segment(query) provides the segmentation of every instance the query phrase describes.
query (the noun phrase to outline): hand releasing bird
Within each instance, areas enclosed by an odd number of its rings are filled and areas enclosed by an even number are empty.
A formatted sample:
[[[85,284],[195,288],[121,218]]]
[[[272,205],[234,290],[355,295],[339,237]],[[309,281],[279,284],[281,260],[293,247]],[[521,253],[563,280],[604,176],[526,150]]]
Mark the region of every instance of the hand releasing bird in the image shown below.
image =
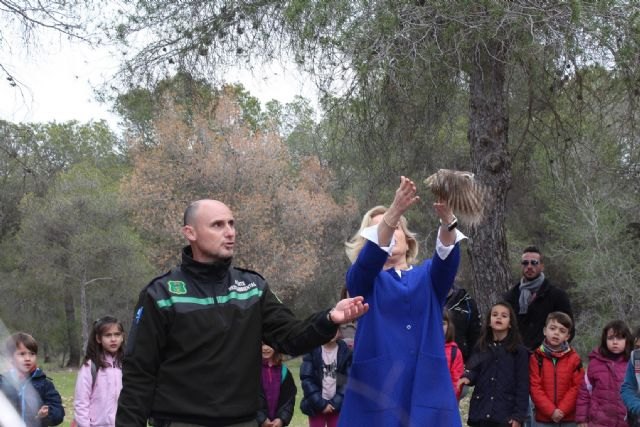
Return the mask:
[[[475,179],[473,173],[464,171],[458,171],[447,169],[439,169],[437,172],[426,178],[424,182],[431,190],[438,200],[445,200],[452,209],[460,222],[470,226],[476,226],[482,221],[484,213],[484,209],[488,199],[488,195],[485,187]]]

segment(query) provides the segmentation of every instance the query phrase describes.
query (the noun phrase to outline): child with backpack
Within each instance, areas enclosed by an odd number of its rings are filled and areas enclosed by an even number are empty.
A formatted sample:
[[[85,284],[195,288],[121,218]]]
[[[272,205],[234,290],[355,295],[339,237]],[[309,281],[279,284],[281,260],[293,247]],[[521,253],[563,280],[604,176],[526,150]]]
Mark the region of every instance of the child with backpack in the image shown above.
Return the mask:
[[[282,361],[282,355],[263,342],[262,347],[262,359],[261,382],[262,388],[260,406],[256,418],[259,427],[281,427],[289,425],[293,416],[297,388],[292,376],[287,367]]]
[[[114,427],[119,395],[122,388],[122,365],[124,342],[124,330],[122,324],[115,317],[106,316],[94,321],[88,340],[85,357],[77,376],[74,397],[74,422],[71,426],[84,427]]]
[[[626,409],[620,396],[620,390],[625,374],[630,354],[632,350],[632,334],[626,323],[620,320],[615,320],[606,324],[602,331],[600,345],[589,354],[589,364],[585,379],[578,393],[576,409],[576,420],[579,427],[627,427],[626,414]]]
[[[493,427],[520,427],[527,416],[529,397],[528,350],[522,345],[515,314],[510,304],[506,302],[500,302],[493,305],[487,314],[480,336],[466,369],[458,385],[474,385],[469,408],[468,426]]]
[[[347,376],[352,360],[352,354],[348,344],[336,335],[331,341],[317,348],[304,356],[300,371],[300,375],[304,396],[300,405],[302,412],[309,417],[309,427],[336,427],[340,411],[342,407]]]
[[[18,332],[11,335],[6,342],[6,349],[11,358],[12,368],[6,373],[0,376],[0,389],[5,395],[8,401],[12,403],[26,427],[35,427],[54,426],[62,423],[65,413],[60,395],[52,382],[37,365],[38,343],[30,334]]]
[[[458,383],[464,371],[464,362],[462,352],[461,352],[455,339],[455,327],[450,317],[449,310],[445,308],[443,312],[443,327],[445,338],[445,355],[447,359],[447,363],[457,400],[460,401],[462,387],[458,387]]]
[[[536,426],[575,426],[576,414],[576,406],[578,391],[584,380],[584,373],[580,357],[568,342],[573,326],[573,322],[570,316],[563,312],[556,311],[548,314],[543,331],[544,339],[541,345],[535,349],[530,358],[529,368],[530,382],[530,392],[535,408],[535,414]]]

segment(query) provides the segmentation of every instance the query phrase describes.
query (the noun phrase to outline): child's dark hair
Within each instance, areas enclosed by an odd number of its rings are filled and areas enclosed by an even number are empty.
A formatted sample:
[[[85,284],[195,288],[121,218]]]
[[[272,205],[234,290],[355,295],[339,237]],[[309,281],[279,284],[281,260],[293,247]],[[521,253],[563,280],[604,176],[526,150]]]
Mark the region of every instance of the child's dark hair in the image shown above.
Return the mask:
[[[449,315],[449,310],[445,308],[443,311],[443,322],[447,322],[447,331],[445,335],[445,343],[451,342],[455,340],[455,326],[451,320],[450,313]]]
[[[20,344],[21,344],[27,349],[35,354],[39,353],[38,352],[38,345],[36,340],[30,334],[23,332],[16,332],[8,337],[5,346],[7,351],[9,355],[13,355],[17,349]]]
[[[491,327],[491,314],[494,308],[498,306],[502,306],[508,309],[509,313],[509,326],[507,335],[502,342],[505,350],[509,352],[515,352],[522,341],[520,335],[517,323],[517,319],[514,311],[511,305],[505,301],[501,301],[492,305],[486,314],[484,323],[476,346],[478,350],[483,352],[488,350],[490,345],[494,342],[493,333]]]
[[[104,334],[111,325],[117,325],[120,331],[123,335],[123,340],[121,345],[115,355],[115,363],[117,367],[122,367],[122,361],[124,353],[125,337],[123,325],[117,318],[107,315],[95,321],[94,322],[90,333],[88,339],[85,357],[83,363],[86,364],[91,361],[99,368],[104,368],[108,367],[104,358],[104,350],[97,340],[100,337]]]
[[[634,348],[638,348],[638,343],[640,339],[640,327],[636,327],[633,333],[633,346]]]
[[[273,353],[270,359],[273,363],[275,365],[280,365],[283,363],[284,359],[284,355],[276,350],[276,349],[269,344],[263,341],[262,344],[268,346],[273,349]]]
[[[624,359],[628,360],[633,349],[633,339],[630,328],[628,326],[623,320],[614,320],[607,323],[602,330],[601,339],[599,350],[600,354],[606,357],[611,357],[615,355],[610,352],[607,346],[607,338],[609,330],[613,331],[613,336],[624,339],[625,341]]]
[[[570,333],[573,328],[573,322],[570,316],[566,313],[560,311],[556,311],[548,314],[548,315],[545,321],[545,328],[551,320],[555,320],[558,323],[567,328]]]

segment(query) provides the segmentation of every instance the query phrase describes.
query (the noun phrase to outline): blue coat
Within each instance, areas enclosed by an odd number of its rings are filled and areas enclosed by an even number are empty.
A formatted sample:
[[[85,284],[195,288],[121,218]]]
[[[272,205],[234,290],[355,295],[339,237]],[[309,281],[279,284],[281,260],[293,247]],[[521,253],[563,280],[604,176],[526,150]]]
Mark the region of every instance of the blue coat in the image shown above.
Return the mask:
[[[61,398],[52,381],[48,379],[41,369],[37,368],[27,380],[18,380],[14,370],[9,371],[6,375],[0,377],[0,389],[6,396],[16,409],[27,427],[36,427],[53,426],[61,424],[64,418],[65,413]],[[48,416],[42,419],[37,419],[36,414],[42,405],[49,405],[49,412]]]
[[[441,260],[437,254],[399,276],[393,269],[382,270],[388,254],[372,242],[366,242],[357,259],[347,273],[347,285],[350,296],[362,295],[371,308],[357,323],[353,360],[339,422],[340,427],[388,427],[461,426],[460,416],[444,352],[445,343],[442,325],[442,315],[446,296],[454,281],[460,258],[459,244],[455,246],[445,260]]]
[[[635,350],[632,355],[627,365],[627,367],[624,380],[621,387],[621,396],[629,414],[635,416],[634,418],[640,417],[640,389],[634,367],[634,353],[640,350]]]

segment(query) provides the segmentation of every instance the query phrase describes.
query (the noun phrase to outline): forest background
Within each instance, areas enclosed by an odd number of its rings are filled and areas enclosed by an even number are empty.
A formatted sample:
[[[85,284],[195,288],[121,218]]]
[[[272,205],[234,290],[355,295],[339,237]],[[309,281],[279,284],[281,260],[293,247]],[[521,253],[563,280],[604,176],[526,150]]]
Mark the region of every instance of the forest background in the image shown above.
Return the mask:
[[[597,343],[602,325],[617,317],[639,327],[637,288],[640,276],[640,4],[636,1],[481,1],[379,0],[143,1],[123,4],[94,0],[29,2],[0,0],[0,47],[7,31],[20,31],[27,46],[35,35],[53,33],[94,46],[108,44],[122,50],[122,71],[99,92],[120,116],[124,132],[117,132],[105,122],[0,123],[0,317],[8,330],[29,330],[42,344],[45,356],[70,367],[78,366],[91,321],[108,313],[123,319],[128,330],[138,292],[154,277],[177,263],[183,241],[180,232],[182,214],[188,202],[203,197],[222,200],[234,209],[239,236],[235,264],[263,273],[280,298],[302,316],[335,303],[348,265],[343,243],[357,230],[362,214],[374,205],[390,203],[401,174],[420,182],[440,168],[472,171],[492,195],[483,223],[463,231],[469,235],[457,284],[473,293],[483,312],[520,278],[519,261],[522,248],[533,243],[544,252],[547,277],[570,294],[577,320],[575,346],[584,354]],[[309,99],[262,104],[241,86],[224,84],[219,78],[229,66],[255,67],[281,56],[290,58],[314,80],[320,94],[318,115]],[[421,203],[407,214],[412,228],[418,232],[422,258],[432,254],[437,226],[430,195],[420,183]],[[6,84],[19,86],[19,79],[0,61]]]

